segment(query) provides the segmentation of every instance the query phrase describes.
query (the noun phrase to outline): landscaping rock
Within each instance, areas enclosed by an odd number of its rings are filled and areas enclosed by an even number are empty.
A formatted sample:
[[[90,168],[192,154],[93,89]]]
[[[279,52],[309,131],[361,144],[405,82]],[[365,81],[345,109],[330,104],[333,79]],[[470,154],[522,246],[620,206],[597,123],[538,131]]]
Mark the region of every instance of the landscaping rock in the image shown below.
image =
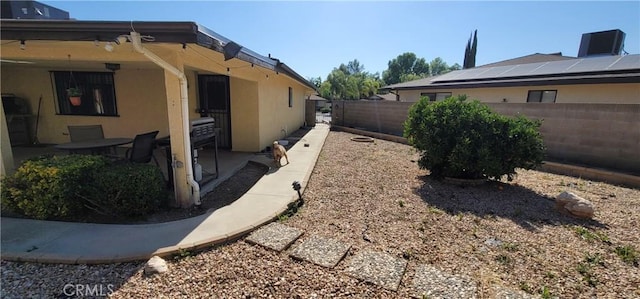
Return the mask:
[[[158,256],[153,256],[146,264],[144,269],[144,273],[147,275],[152,275],[158,273],[163,273],[168,271],[168,266],[165,260]]]
[[[585,218],[589,219],[593,218],[594,214],[594,209],[593,204],[589,201],[573,193],[568,191],[564,191],[556,197],[556,208],[562,212],[568,213],[574,216],[581,218]]]

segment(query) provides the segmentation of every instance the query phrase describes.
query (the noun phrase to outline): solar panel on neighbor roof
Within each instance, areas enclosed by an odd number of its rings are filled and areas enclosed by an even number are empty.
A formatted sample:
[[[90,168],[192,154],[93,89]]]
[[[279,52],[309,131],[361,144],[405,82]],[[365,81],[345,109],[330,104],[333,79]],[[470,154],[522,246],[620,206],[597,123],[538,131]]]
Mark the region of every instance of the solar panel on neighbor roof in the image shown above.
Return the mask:
[[[452,81],[485,79],[515,77],[520,77],[561,74],[594,72],[603,71],[640,69],[640,55],[628,55],[624,56],[612,56],[594,57],[566,60],[534,63],[493,67],[475,68],[451,72],[434,79],[433,82],[438,83]]]

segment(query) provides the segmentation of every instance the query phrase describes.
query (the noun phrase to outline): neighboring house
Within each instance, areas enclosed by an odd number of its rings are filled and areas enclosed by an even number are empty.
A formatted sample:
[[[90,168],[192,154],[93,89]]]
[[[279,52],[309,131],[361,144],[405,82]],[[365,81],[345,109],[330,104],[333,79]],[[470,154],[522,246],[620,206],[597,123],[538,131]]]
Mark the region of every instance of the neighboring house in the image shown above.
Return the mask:
[[[396,94],[388,93],[386,94],[376,94],[369,97],[368,100],[378,100],[393,101],[397,101],[397,96]]]
[[[427,96],[432,100],[441,100],[447,97],[465,94],[470,98],[485,102],[499,102],[520,103],[531,102],[636,104],[640,103],[640,55],[583,57],[575,58],[551,54],[535,54],[514,59],[508,60],[474,68],[454,71],[443,75],[390,85],[382,88],[398,94],[400,101],[413,102],[418,101],[421,96]]]
[[[316,94],[313,94],[308,97],[308,100],[313,101],[315,104],[315,109],[316,111],[320,111],[323,108],[330,108],[331,106],[327,99],[323,98]]]
[[[170,135],[171,150],[178,162],[188,166],[191,159],[189,130],[190,120],[206,116],[215,117],[215,127],[220,128],[219,145],[233,151],[258,152],[282,136],[282,130],[292,132],[305,124],[305,99],[316,93],[313,85],[279,60],[257,54],[210,30],[193,22],[145,22],[3,19],[0,24],[1,36],[1,93],[12,94],[28,103],[34,115],[41,99],[37,137],[40,143],[53,144],[68,142],[67,125],[102,124],[106,137],[133,136],[138,133],[159,130],[158,137]],[[174,168],[177,200],[183,206],[191,205],[199,188],[194,181],[191,167]],[[66,96],[66,88],[79,86],[84,91],[81,106],[72,106]],[[6,151],[11,148],[7,134],[2,134],[3,163],[10,158]],[[2,111],[0,121],[4,124],[6,117]]]

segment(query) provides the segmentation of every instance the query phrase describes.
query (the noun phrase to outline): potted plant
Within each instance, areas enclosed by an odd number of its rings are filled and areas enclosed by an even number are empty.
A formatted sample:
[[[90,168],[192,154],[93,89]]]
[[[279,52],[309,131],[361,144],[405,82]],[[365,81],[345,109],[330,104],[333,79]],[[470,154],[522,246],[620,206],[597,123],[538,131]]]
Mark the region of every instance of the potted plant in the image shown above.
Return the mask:
[[[76,87],[71,87],[66,90],[70,101],[73,106],[79,106],[81,103],[82,90]]]

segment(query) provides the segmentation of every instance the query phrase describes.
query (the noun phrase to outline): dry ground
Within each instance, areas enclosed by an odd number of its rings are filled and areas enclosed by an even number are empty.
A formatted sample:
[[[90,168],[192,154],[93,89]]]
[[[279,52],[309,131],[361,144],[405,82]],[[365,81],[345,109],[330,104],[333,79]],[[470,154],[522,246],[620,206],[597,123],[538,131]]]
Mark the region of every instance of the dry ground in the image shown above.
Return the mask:
[[[428,178],[428,172],[417,167],[418,154],[409,146],[378,140],[374,143],[353,142],[349,133],[330,132],[304,195],[306,204],[295,216],[281,220],[284,224],[304,230],[305,236],[318,235],[337,239],[353,246],[346,259],[361,250],[376,250],[408,259],[409,264],[397,294],[344,275],[345,261],[333,270],[290,259],[285,253],[277,253],[240,241],[193,255],[186,252],[169,263],[170,273],[148,277],[142,275],[142,263],[91,266],[83,265],[48,265],[2,262],[2,297],[60,296],[66,283],[112,285],[113,297],[122,298],[162,297],[169,298],[222,298],[263,297],[286,298],[342,297],[365,298],[405,298],[410,296],[413,273],[419,264],[427,263],[449,273],[470,275],[478,284],[478,298],[493,298],[492,284],[537,294],[544,290],[559,298],[640,298],[640,267],[622,261],[615,251],[618,246],[631,246],[640,251],[640,190],[535,171],[521,171],[513,182],[493,182],[480,187],[457,187]],[[593,202],[596,207],[595,220],[586,221],[559,214],[553,207],[552,198],[564,190],[570,190]]]

